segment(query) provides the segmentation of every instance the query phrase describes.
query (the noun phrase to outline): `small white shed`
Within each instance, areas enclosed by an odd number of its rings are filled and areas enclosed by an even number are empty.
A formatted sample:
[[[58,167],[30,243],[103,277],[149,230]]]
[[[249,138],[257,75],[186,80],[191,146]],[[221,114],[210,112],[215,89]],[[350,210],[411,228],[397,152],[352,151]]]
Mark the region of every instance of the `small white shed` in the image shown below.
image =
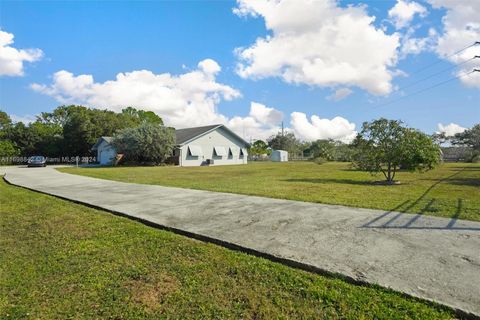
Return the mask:
[[[284,150],[273,150],[270,157],[271,161],[276,162],[287,162],[288,160],[288,152]]]
[[[92,148],[92,150],[96,150],[97,152],[97,162],[102,165],[109,165],[113,164],[114,161],[116,156],[116,151],[111,144],[112,138],[113,137],[104,137],[106,136],[99,138],[97,142]]]

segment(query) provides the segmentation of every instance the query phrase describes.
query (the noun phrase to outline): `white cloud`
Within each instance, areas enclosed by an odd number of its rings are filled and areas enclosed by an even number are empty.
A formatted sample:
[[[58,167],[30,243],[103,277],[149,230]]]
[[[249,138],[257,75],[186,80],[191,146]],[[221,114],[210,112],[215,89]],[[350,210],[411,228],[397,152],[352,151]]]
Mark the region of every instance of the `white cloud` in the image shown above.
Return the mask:
[[[427,37],[419,38],[415,38],[415,28],[408,28],[406,32],[402,35],[401,42],[400,56],[403,58],[410,54],[419,54],[425,51],[430,51],[435,49],[436,43],[438,40],[438,35],[436,30],[432,28],[429,29]]]
[[[92,75],[80,75],[76,76],[69,72],[64,70],[54,73],[52,85],[32,84],[31,89],[53,97],[61,103],[76,103],[99,108],[106,108],[117,111],[126,106],[134,106],[159,113],[165,120],[166,124],[181,128],[216,123],[226,123],[228,118],[217,112],[217,105],[222,99],[229,100],[239,97],[240,92],[229,86],[216,82],[216,75],[221,69],[217,63],[209,58],[200,62],[197,69],[180,75],[172,75],[168,73],[156,74],[147,70],[141,70],[117,74],[115,79],[101,83],[95,81]]]
[[[464,132],[467,129],[459,125],[454,123],[447,124],[449,125],[444,125],[440,123],[438,125],[438,132],[441,133],[445,133],[446,136],[454,136],[455,134]]]
[[[278,132],[279,124],[283,118],[283,113],[275,109],[256,102],[251,102],[249,115],[245,117],[237,116],[230,118],[217,111],[217,105],[222,99],[229,100],[240,97],[240,93],[232,87],[216,82],[216,75],[222,68],[213,60],[207,59],[198,63],[198,69],[179,75],[172,75],[168,73],[155,74],[150,71],[143,70],[117,74],[116,78],[102,83],[96,82],[92,75],[76,75],[64,70],[57,72],[53,75],[53,83],[49,85],[37,84],[32,84],[31,88],[38,92],[51,96],[61,103],[77,103],[89,106],[119,111],[126,106],[136,106],[143,109],[153,111],[162,116],[166,124],[179,128],[213,124],[217,123],[224,124],[246,139],[265,139]]]
[[[334,87],[339,85],[356,86],[376,95],[382,95],[390,93],[392,89],[390,68],[397,63],[397,49],[400,37],[396,34],[388,35],[381,29],[373,25],[375,18],[368,15],[363,5],[340,8],[334,0],[317,1],[303,0],[299,1],[279,0],[258,1],[254,0],[238,0],[238,7],[233,11],[240,16],[263,17],[266,27],[273,35],[260,38],[250,47],[235,49],[240,60],[237,71],[240,76],[247,78],[281,77],[285,82],[325,87]]]
[[[229,100],[239,97],[240,93],[232,87],[216,82],[216,74],[222,69],[215,61],[208,59],[200,62],[197,69],[180,75],[172,75],[168,73],[155,74],[147,70],[143,70],[117,74],[116,79],[103,82],[95,82],[93,76],[85,74],[76,76],[69,72],[64,70],[57,72],[53,75],[53,81],[51,85],[31,84],[32,90],[51,96],[61,103],[73,103],[119,111],[126,106],[134,106],[147,110],[153,111],[162,116],[166,124],[178,128],[189,127],[219,123],[226,125],[238,134],[247,140],[254,139],[265,139],[279,132],[280,124],[283,119],[283,113],[276,109],[257,102],[251,102],[249,114],[245,117],[237,116],[230,118],[217,111],[217,104],[222,100]],[[293,129],[299,138],[309,140],[324,138],[340,139],[345,141],[349,139],[355,126],[339,116],[331,120],[312,117],[312,123],[306,128],[302,128],[302,124],[297,117],[302,114],[294,112],[292,116]]]
[[[480,11],[480,1],[464,0],[427,0],[435,9],[443,8],[447,10],[446,14],[442,19],[444,31],[438,40],[436,51],[439,56],[456,64],[463,63],[457,75],[461,75],[471,71],[478,66],[478,59],[467,61],[476,55],[480,55],[480,45],[475,46],[467,49],[458,54],[453,55],[459,50],[480,40],[480,21],[478,14]],[[480,71],[460,78],[461,81],[468,86],[480,88]]]
[[[221,71],[221,67],[219,66],[217,62],[211,59],[206,59],[200,62],[199,61],[198,67],[206,74],[214,75]]]
[[[427,13],[427,9],[425,7],[414,1],[408,1],[398,0],[394,7],[391,8],[388,12],[389,17],[392,19],[394,24],[397,29],[401,29],[408,26],[411,22],[417,13],[420,17],[424,17]]]
[[[24,72],[23,67],[24,69],[23,62],[33,62],[39,60],[43,56],[43,52],[39,49],[17,49],[11,46],[14,42],[14,35],[10,33],[0,30],[0,76],[23,76]]]
[[[11,114],[9,115],[13,123],[23,122],[24,124],[28,124],[33,122],[36,120],[36,116],[28,114],[26,115],[21,116],[13,114]]]
[[[338,101],[342,100],[349,96],[353,93],[353,90],[352,90],[348,88],[342,88],[338,89],[331,95],[327,97],[329,100]]]
[[[254,102],[252,102],[251,105],[250,115],[259,122],[273,126],[277,126],[282,121],[283,117],[283,113],[273,108],[269,108],[262,104]]]
[[[357,133],[355,130],[355,124],[350,122],[346,119],[338,116],[332,119],[321,119],[318,115],[313,115],[308,119],[305,113],[297,112],[293,112],[291,115],[291,125],[294,132],[297,137],[303,140],[312,141],[319,139],[329,139],[338,140],[344,142],[351,142],[355,137]]]
[[[269,137],[278,133],[280,128],[279,125],[283,118],[283,113],[273,108],[270,108],[262,104],[255,102],[251,102],[249,115],[246,117],[242,117],[236,116],[229,120],[227,126],[241,136],[247,139],[260,139],[265,140]]]

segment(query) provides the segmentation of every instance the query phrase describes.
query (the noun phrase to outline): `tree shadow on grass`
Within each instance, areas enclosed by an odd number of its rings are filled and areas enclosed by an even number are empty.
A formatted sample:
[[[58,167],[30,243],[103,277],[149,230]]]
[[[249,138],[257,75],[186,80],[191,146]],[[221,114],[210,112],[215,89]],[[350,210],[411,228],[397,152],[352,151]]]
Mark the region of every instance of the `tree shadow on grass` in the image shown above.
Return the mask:
[[[322,178],[301,178],[297,179],[286,179],[281,181],[292,182],[300,182],[313,183],[324,184],[333,183],[344,184],[363,185],[369,185],[373,186],[378,184],[375,184],[375,181],[356,180],[350,179],[342,179]]]
[[[480,187],[480,179],[472,178],[454,178],[456,179],[451,179],[447,182],[450,184],[458,185],[471,186],[475,186]]]
[[[459,217],[463,211],[463,199],[458,198],[455,212],[446,225],[442,220],[434,221],[427,221],[427,223],[415,223],[425,214],[436,209],[432,206],[436,200],[432,199],[416,214],[407,214],[405,212],[417,204],[417,201],[412,202],[407,207],[403,207],[410,202],[409,199],[393,209],[382,214],[360,227],[363,228],[386,229],[400,229],[423,230],[436,230],[459,231],[480,231],[480,227],[460,226],[456,225]]]
[[[458,198],[455,212],[451,217],[450,221],[445,225],[414,225],[424,214],[435,210],[433,205],[436,200],[435,198],[430,199],[428,203],[416,214],[405,214],[426,198],[429,192],[436,186],[442,182],[449,182],[455,176],[463,171],[463,169],[445,178],[438,180],[428,188],[424,192],[420,197],[413,201],[407,200],[394,208],[382,214],[361,226],[363,228],[397,229],[408,229],[431,230],[453,230],[480,231],[480,227],[470,227],[456,226],[457,221],[463,210],[463,199]]]
[[[457,170],[464,171],[480,171],[480,163],[478,166],[472,167],[465,167],[457,169]]]

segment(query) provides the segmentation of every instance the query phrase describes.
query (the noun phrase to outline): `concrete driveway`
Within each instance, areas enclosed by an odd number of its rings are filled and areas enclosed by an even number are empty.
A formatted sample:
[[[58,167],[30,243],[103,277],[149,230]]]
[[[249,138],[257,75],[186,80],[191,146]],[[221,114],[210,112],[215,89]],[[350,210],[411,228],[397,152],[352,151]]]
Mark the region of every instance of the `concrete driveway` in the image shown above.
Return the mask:
[[[384,211],[354,208],[195,190],[116,182],[61,173],[51,168],[19,168],[7,167],[5,178],[9,183],[102,208],[173,229],[184,234],[230,246],[239,247],[298,266],[322,272],[338,273],[360,282],[373,283],[425,299],[436,301],[467,313],[480,316],[480,223]]]

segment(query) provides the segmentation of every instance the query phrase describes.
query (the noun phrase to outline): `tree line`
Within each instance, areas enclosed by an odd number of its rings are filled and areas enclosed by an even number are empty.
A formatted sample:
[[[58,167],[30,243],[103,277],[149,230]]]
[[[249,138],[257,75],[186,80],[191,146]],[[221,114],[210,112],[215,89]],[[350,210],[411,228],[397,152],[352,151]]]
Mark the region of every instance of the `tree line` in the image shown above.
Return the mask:
[[[19,156],[44,155],[48,157],[77,156],[85,156],[94,155],[90,149],[100,136],[112,136],[123,129],[134,128],[145,125],[163,126],[163,120],[153,112],[149,111],[139,110],[133,107],[128,107],[119,112],[89,108],[75,105],[59,106],[51,112],[42,112],[30,125],[19,122],[14,123],[6,112],[0,111],[0,156],[6,157]]]

